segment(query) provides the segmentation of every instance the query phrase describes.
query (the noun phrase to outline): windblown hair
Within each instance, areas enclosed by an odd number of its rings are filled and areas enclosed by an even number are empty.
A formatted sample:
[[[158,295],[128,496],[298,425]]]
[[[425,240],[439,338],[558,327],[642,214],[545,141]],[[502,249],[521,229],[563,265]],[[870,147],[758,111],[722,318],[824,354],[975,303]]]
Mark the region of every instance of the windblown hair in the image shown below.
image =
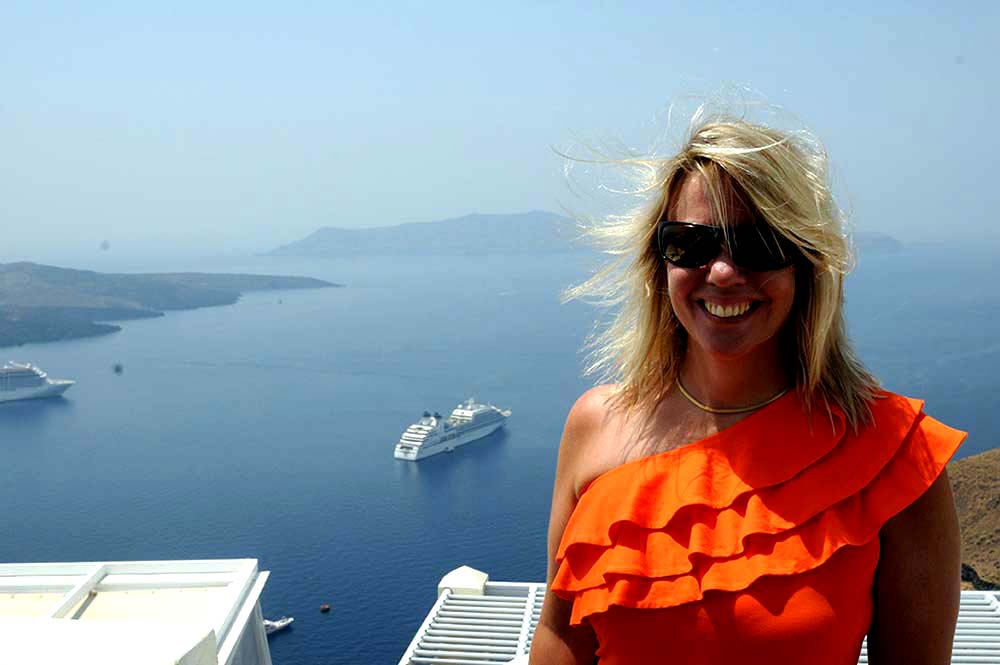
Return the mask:
[[[683,181],[694,174],[701,174],[715,222],[728,229],[737,214],[749,213],[798,247],[801,255],[796,264],[794,305],[780,341],[786,363],[795,380],[797,390],[807,412],[816,404],[840,407],[853,429],[871,418],[870,404],[880,386],[855,355],[847,337],[843,311],[845,276],[854,265],[844,216],[831,194],[826,154],[820,144],[803,133],[789,134],[741,120],[724,118],[707,122],[692,130],[682,150],[671,159],[629,159],[618,162],[636,168],[645,176],[641,190],[651,200],[631,214],[611,217],[588,232],[614,259],[590,279],[566,292],[567,299],[594,299],[617,312],[608,325],[591,336],[588,372],[620,386],[613,403],[628,410],[654,407],[678,378],[687,346],[687,333],[673,312],[668,295],[667,269],[656,245],[656,223],[674,211]]]

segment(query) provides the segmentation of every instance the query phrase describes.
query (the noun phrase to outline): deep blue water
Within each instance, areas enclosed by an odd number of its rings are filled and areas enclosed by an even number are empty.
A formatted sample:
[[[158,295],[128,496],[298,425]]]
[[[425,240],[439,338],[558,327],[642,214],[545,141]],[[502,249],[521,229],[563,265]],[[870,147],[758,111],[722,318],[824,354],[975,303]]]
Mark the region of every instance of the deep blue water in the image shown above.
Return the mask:
[[[255,557],[272,573],[262,601],[266,616],[294,615],[294,629],[271,638],[275,664],[396,663],[434,599],[440,576],[462,563],[477,567],[499,580],[543,580],[548,502],[562,422],[575,397],[586,388],[578,350],[596,314],[582,304],[559,305],[559,291],[586,274],[588,260],[562,256],[300,261],[276,258],[156,267],[308,275],[348,284],[348,288],[248,294],[238,305],[167,314],[161,319],[126,322],[121,333],[97,338],[0,350],[0,357],[35,362],[55,376],[79,380],[64,399],[0,406],[0,561],[48,561]],[[930,414],[971,434],[960,457],[1000,444],[1000,422],[992,403],[1000,385],[1000,297],[990,284],[989,256],[964,254],[943,261],[935,247],[865,258],[849,284],[849,327],[864,358],[890,389],[927,399]],[[514,409],[507,428],[484,441],[415,464],[393,460],[391,450],[401,431],[426,409],[445,411],[469,395]],[[333,604],[329,615],[318,613],[320,603]]]

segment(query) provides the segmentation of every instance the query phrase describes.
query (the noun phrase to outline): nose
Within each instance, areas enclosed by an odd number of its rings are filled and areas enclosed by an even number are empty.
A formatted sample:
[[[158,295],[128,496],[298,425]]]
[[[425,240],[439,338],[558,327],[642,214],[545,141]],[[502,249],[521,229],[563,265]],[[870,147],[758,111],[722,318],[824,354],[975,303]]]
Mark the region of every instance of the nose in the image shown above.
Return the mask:
[[[726,248],[722,248],[719,254],[712,260],[708,263],[708,270],[707,281],[712,284],[719,287],[728,287],[743,284],[747,280],[744,271],[738,266],[734,262],[730,253]]]

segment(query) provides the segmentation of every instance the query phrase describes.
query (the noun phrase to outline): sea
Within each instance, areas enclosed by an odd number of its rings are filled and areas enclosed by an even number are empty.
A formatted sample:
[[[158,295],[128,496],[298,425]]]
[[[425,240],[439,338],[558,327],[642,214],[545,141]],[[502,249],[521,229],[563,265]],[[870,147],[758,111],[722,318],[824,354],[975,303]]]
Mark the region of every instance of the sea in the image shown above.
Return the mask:
[[[236,305],[167,313],[163,318],[123,322],[121,331],[107,336],[1,349],[3,359],[34,362],[54,376],[78,381],[65,398],[0,405],[0,562],[255,558],[271,575],[261,601],[265,617],[295,616],[293,628],[269,638],[275,665],[397,663],[434,601],[441,576],[462,564],[478,568],[495,580],[544,581],[548,506],[562,424],[572,403],[594,380],[584,376],[581,346],[602,313],[584,302],[560,303],[564,288],[587,277],[598,264],[590,254],[413,257],[401,255],[326,260],[267,257],[174,260],[147,269],[304,275],[341,283],[343,288],[247,293]],[[863,254],[847,286],[848,328],[862,357],[889,389],[926,400],[929,414],[970,434],[958,458],[1000,445],[1000,416],[994,404],[1000,389],[1000,297],[989,251],[925,245],[889,254]],[[426,410],[447,412],[469,396],[513,410],[506,428],[473,444],[415,463],[395,460],[391,452],[401,432]],[[116,269],[104,259],[69,267]]]

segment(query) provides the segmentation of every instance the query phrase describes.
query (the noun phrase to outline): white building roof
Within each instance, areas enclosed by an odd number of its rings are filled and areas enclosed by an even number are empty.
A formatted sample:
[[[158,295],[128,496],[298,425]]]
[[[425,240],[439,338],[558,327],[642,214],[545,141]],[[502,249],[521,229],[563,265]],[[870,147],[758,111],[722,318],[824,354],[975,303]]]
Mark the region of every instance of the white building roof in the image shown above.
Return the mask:
[[[269,573],[258,570],[255,558],[230,560],[0,564],[0,661],[63,664],[89,663],[143,665],[271,665],[258,601]]]
[[[540,583],[508,582],[489,582],[485,573],[478,573],[484,584],[478,589],[469,589],[469,568],[463,567],[442,577],[438,598],[400,660],[398,665],[424,665],[446,663],[450,665],[484,665],[516,662],[525,664],[545,593],[545,585]],[[976,591],[962,591],[959,617],[954,642],[952,664],[1000,664],[1000,592]],[[461,589],[448,587],[445,581],[454,580],[460,571]],[[867,664],[867,647],[864,643],[858,664]]]

